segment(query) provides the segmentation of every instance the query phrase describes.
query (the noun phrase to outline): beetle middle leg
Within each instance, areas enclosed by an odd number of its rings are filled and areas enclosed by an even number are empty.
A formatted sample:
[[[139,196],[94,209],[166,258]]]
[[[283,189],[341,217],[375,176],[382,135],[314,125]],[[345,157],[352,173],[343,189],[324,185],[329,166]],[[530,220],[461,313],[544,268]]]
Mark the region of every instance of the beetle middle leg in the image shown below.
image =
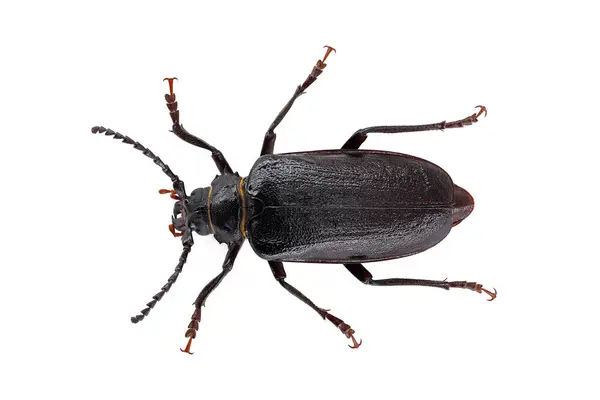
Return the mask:
[[[274,261],[268,261],[273,274],[275,278],[287,291],[317,312],[322,318],[331,322],[348,338],[352,340],[353,344],[350,348],[358,348],[362,343],[361,339],[358,343],[354,337],[355,331],[347,324],[342,320],[329,313],[328,311],[317,306],[306,296],[291,285],[286,282],[285,280],[287,276],[282,262]]]
[[[210,281],[202,290],[194,303],[195,307],[195,310],[191,317],[191,321],[185,334],[185,337],[189,338],[185,349],[181,349],[181,351],[191,354],[190,350],[192,341],[196,336],[201,318],[201,308],[204,304],[207,298],[212,292],[221,282],[224,278],[231,270],[235,260],[243,242],[235,242],[230,244],[228,250],[225,260],[222,267],[222,272]]]
[[[359,129],[350,137],[342,147],[342,149],[358,149],[367,138],[369,133],[388,133],[388,134],[423,131],[440,130],[448,128],[457,128],[471,125],[476,122],[481,115],[487,116],[487,111],[486,106],[476,106],[479,110],[479,111],[463,119],[449,122],[443,121],[438,123],[421,125],[382,126],[376,126]]]
[[[163,78],[169,82],[169,94],[164,94],[173,124],[172,131],[178,137],[186,142],[198,147],[211,151],[213,160],[221,174],[233,172],[231,168],[223,155],[220,151],[203,140],[184,129],[179,120],[178,102],[176,100],[176,96],[173,90],[174,81],[178,78]]]
[[[273,154],[274,146],[276,138],[275,129],[281,122],[288,113],[296,99],[301,96],[304,92],[317,78],[323,71],[327,65],[325,62],[331,52],[336,50],[330,46],[324,46],[327,50],[322,60],[318,60],[312,71],[302,84],[297,87],[292,97],[278,114],[265,135],[261,152],[261,155],[269,154]]]
[[[372,275],[362,264],[354,263],[344,264],[344,265],[352,275],[365,284],[375,286],[422,286],[442,288],[448,290],[451,288],[460,288],[472,290],[478,293],[487,293],[490,297],[487,301],[491,301],[496,298],[497,292],[494,288],[494,293],[484,288],[481,284],[475,282],[459,281],[448,282],[447,280],[441,281],[414,279],[399,278],[377,279],[373,279]]]

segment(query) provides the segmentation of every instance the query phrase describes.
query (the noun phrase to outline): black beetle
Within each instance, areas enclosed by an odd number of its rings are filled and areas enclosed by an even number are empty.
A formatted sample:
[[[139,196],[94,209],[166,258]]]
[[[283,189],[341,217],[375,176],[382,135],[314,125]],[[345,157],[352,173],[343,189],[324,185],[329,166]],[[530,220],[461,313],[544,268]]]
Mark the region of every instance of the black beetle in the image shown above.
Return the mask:
[[[429,161],[398,153],[358,149],[370,133],[398,133],[456,128],[473,124],[487,109],[478,105],[479,111],[461,120],[414,126],[375,126],[357,130],[339,150],[274,154],[275,130],[295,102],[325,69],[327,56],[336,49],[325,45],[326,52],[274,120],[264,138],[261,154],[245,179],[233,171],[220,151],[184,129],[179,120],[178,104],[173,89],[174,78],[166,78],[170,91],[165,97],[173,124],[172,132],[187,143],[210,151],[220,173],[208,187],[195,189],[188,196],[183,183],[160,158],[139,143],[112,130],[97,126],[92,128],[93,133],[104,133],[133,146],[154,161],[172,181],[173,189],[161,189],[160,194],[168,193],[176,200],[170,229],[174,236],[182,236],[183,251],[173,274],[140,314],[130,319],[134,323],[141,321],[177,280],[193,244],[192,232],[202,235],[213,234],[218,242],[227,244],[228,250],[221,273],[203,288],[195,302],[195,309],[185,335],[188,339],[184,352],[190,353],[191,342],[196,336],[205,300],[231,270],[243,242],[247,239],[257,255],[268,261],[275,279],[289,292],[332,323],[353,342],[352,349],[362,344],[354,339],[354,331],[348,324],[318,306],[287,282],[283,262],[335,263],[344,265],[348,271],[364,284],[378,286],[420,285],[446,289],[460,288],[487,293],[492,301],[496,295],[475,282],[457,281],[452,282],[402,278],[374,279],[362,263],[399,258],[422,252],[438,243],[473,210],[474,202],[470,194],[455,184],[444,170]]]

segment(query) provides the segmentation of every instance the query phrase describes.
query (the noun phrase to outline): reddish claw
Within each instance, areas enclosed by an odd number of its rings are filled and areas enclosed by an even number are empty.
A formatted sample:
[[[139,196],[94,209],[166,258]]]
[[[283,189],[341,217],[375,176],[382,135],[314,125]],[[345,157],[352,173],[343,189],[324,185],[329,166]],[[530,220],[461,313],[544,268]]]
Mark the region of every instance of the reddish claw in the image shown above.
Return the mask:
[[[173,96],[173,81],[175,80],[179,80],[175,77],[171,78],[164,78],[163,81],[167,80],[169,83],[169,85],[170,95]]]
[[[189,338],[186,346],[185,349],[181,349],[180,347],[180,351],[190,354],[195,354],[191,352],[190,352],[192,340],[193,340],[193,336],[190,336]]]
[[[484,288],[482,284],[476,282],[457,281],[453,282],[448,282],[448,288],[459,288],[466,289],[474,291],[478,293],[487,293],[490,297],[489,301],[494,300],[497,296],[497,292],[495,288],[493,293],[490,291]]]
[[[332,47],[327,45],[323,47],[327,49],[325,54],[322,60],[318,60],[316,64],[316,68],[320,70],[323,70],[326,66],[327,65],[325,62],[328,57],[332,51],[335,52],[337,51]]]
[[[352,340],[353,344],[352,346],[350,345],[348,345],[349,347],[353,349],[357,349],[362,343],[362,339],[360,339],[360,342],[357,342],[354,336],[355,331],[351,329],[349,329],[346,333],[345,331],[346,336]]]
[[[494,292],[495,293],[493,293],[486,289],[482,287],[479,287],[479,291],[478,289],[477,292],[480,293],[484,292],[490,296],[490,298],[486,300],[490,301],[493,301],[497,296],[497,292],[495,288],[493,288]]]
[[[473,114],[473,117],[474,121],[477,121],[477,118],[483,114],[485,118],[487,115],[487,109],[486,107],[482,105],[479,105],[474,108],[479,108],[479,112],[477,114]]]
[[[330,46],[327,45],[323,47],[327,49],[322,61],[324,63],[331,52],[336,52],[336,49]]]
[[[482,284],[476,283],[474,283],[474,286],[468,287],[470,289],[478,293],[484,293],[489,294],[490,298],[486,300],[491,301],[493,301],[497,296],[497,292],[495,288],[493,288],[494,292],[494,293],[484,288],[483,288]]]

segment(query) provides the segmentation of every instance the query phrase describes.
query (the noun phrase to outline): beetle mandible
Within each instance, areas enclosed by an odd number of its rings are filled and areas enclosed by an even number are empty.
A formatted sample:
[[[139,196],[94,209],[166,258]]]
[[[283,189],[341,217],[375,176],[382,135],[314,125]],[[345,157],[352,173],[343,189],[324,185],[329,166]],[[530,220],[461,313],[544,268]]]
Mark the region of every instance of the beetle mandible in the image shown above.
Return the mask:
[[[173,189],[161,189],[158,193],[169,194],[175,201],[170,231],[176,237],[181,237],[183,248],[174,272],[162,288],[139,314],[130,319],[134,324],[142,321],[169,290],[180,274],[194,243],[192,233],[203,235],[213,234],[218,243],[225,243],[228,248],[221,272],[203,288],[194,303],[195,308],[186,332],[187,344],[181,351],[189,353],[201,319],[201,309],[207,298],[231,270],[242,244],[247,239],[256,254],[267,261],[277,282],[286,290],[335,326],[353,342],[351,348],[357,348],[362,344],[354,338],[355,331],[345,322],[315,304],[301,292],[287,282],[283,262],[297,262],[341,264],[362,283],[375,286],[396,286],[419,285],[445,289],[460,288],[488,294],[491,302],[497,295],[476,282],[395,278],[375,279],[362,263],[400,258],[421,252],[437,244],[473,211],[474,200],[468,192],[455,184],[445,171],[429,161],[399,153],[359,149],[370,133],[395,133],[440,130],[471,125],[488,112],[484,106],[477,106],[478,112],[460,120],[413,126],[375,126],[356,130],[340,149],[278,154],[273,154],[276,137],[275,130],[298,99],[325,69],[327,57],[336,49],[325,45],[326,52],[276,117],[265,134],[260,156],[246,177],[242,177],[232,170],[221,151],[189,132],[181,125],[177,101],[173,86],[175,78],[165,78],[169,85],[169,92],[165,97],[172,122],[172,132],[186,142],[211,152],[219,173],[208,187],[194,189],[188,196],[182,180],[157,156],[138,142],[113,130],[98,126],[92,128],[92,133],[103,133],[132,145],[154,161],[171,180]]]

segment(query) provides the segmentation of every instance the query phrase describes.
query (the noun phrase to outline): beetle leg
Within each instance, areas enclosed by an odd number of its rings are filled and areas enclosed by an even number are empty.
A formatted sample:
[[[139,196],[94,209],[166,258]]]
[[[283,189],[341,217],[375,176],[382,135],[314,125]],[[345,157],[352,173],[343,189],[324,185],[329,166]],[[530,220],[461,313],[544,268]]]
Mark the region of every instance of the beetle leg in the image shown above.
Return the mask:
[[[497,292],[494,288],[494,293],[493,293],[484,288],[481,284],[475,282],[457,281],[453,282],[428,280],[400,278],[378,279],[373,279],[372,274],[361,264],[354,263],[350,264],[344,264],[344,265],[352,275],[364,284],[375,286],[422,286],[442,288],[448,290],[451,288],[460,288],[472,290],[478,293],[482,293],[484,292],[490,296],[489,302],[496,298]]]
[[[358,149],[367,138],[369,133],[386,133],[390,134],[422,131],[441,130],[449,128],[458,128],[474,124],[482,114],[487,117],[487,111],[486,106],[478,105],[479,111],[463,119],[449,122],[443,121],[438,123],[421,125],[380,126],[376,126],[359,129],[350,137],[342,147],[342,149]]]
[[[297,87],[291,98],[286,104],[273,121],[265,135],[261,152],[261,155],[269,154],[273,154],[274,146],[276,138],[275,128],[278,126],[287,114],[293,105],[296,99],[301,96],[304,92],[317,78],[323,71],[327,65],[325,62],[332,51],[336,51],[332,46],[324,46],[327,50],[322,60],[318,60],[309,75],[302,84]]]
[[[286,282],[285,280],[287,276],[282,262],[274,261],[268,261],[275,279],[290,293],[317,312],[322,318],[327,320],[334,324],[346,337],[352,340],[353,346],[348,346],[356,350],[362,343],[362,339],[358,343],[354,337],[355,331],[347,324],[342,320],[329,313],[328,310],[320,308],[317,306],[308,298],[302,293],[294,287]]]
[[[176,100],[176,96],[173,90],[173,81],[178,79],[176,78],[163,78],[169,82],[169,93],[165,94],[165,98],[173,124],[172,127],[172,132],[181,139],[188,143],[201,148],[211,151],[213,159],[221,174],[226,173],[234,173],[222,153],[217,149],[198,137],[190,133],[180,124],[179,115],[178,104]]]
[[[201,307],[205,305],[206,299],[232,269],[235,259],[244,241],[230,243],[230,245],[222,267],[222,272],[210,281],[202,290],[194,303],[195,307],[195,310],[191,317],[191,321],[188,326],[185,336],[188,340],[186,348],[180,350],[189,354],[194,354],[190,352],[192,341],[196,336],[201,318]]]

